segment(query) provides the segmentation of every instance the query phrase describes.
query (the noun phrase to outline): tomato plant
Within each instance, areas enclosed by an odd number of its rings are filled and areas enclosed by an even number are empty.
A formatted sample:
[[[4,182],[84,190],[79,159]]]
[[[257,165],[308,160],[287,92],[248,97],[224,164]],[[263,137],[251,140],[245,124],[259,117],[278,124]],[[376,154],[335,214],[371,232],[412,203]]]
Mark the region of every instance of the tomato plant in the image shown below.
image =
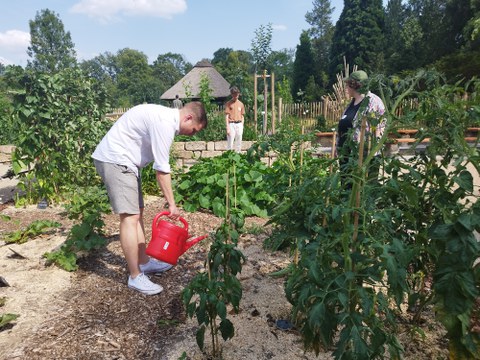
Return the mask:
[[[402,92],[383,94],[390,106],[387,133],[375,143],[362,161],[360,154],[351,164],[352,189],[344,187],[336,170],[326,177],[310,178],[292,185],[272,218],[277,227],[272,237],[288,237],[299,250],[298,262],[289,269],[285,287],[287,298],[292,304],[292,314],[302,334],[306,348],[318,353],[323,348],[333,347],[336,359],[353,358],[366,359],[390,357],[401,358],[402,349],[396,337],[398,310],[406,299],[414,312],[414,326],[418,326],[419,312],[434,307],[437,318],[446,328],[451,356],[462,358],[478,358],[480,338],[472,329],[476,301],[480,293],[480,272],[474,261],[480,257],[480,247],[473,233],[480,230],[480,205],[474,192],[472,171],[479,173],[479,151],[465,142],[464,133],[467,126],[480,123],[480,113],[475,107],[478,102],[479,81],[467,82],[462,89],[459,84],[438,86],[438,82],[431,81],[430,74],[421,74],[405,80]],[[418,140],[429,138],[429,146],[412,157],[381,158],[381,171],[378,179],[369,178],[368,173],[376,152],[382,148],[390,132],[402,127],[409,127],[427,121],[429,126],[421,131]],[[400,116],[396,116],[396,105],[408,96],[416,97],[421,105]],[[423,283],[426,278],[431,285],[429,290]],[[471,98],[462,97],[469,90]]]

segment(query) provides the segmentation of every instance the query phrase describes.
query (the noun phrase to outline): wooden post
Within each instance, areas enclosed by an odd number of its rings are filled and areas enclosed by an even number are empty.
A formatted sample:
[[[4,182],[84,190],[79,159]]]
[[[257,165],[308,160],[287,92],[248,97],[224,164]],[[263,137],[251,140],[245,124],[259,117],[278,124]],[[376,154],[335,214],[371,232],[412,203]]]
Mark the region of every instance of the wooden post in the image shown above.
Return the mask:
[[[263,127],[262,132],[264,135],[267,133],[268,121],[267,122],[268,116],[268,95],[267,78],[272,77],[269,75],[267,75],[267,71],[265,69],[261,75],[254,74],[254,114],[255,120],[256,132],[257,134],[257,114],[258,116],[257,107],[257,88],[258,84],[257,80],[258,76],[263,78],[264,86],[264,92],[263,90],[264,98],[264,108]],[[274,104],[272,101],[272,117],[276,116],[275,115],[274,110]],[[274,96],[271,98],[274,99]],[[273,79],[272,82],[273,85]]]
[[[255,134],[258,134],[258,128],[257,115],[258,117],[257,108],[257,76],[258,75],[254,74],[254,118],[255,130]]]
[[[264,70],[263,73],[264,93],[264,109],[263,128],[263,135],[266,135],[268,131],[268,115],[267,96],[267,79],[266,81],[267,75],[267,70]]]
[[[275,110],[275,92],[274,81],[275,77],[273,72],[271,75],[271,95],[272,113],[272,134],[275,134],[275,120],[276,122],[275,115],[276,117]]]
[[[280,125],[282,121],[283,102],[283,101],[281,97],[279,99],[278,110],[279,108],[278,117],[278,121]]]

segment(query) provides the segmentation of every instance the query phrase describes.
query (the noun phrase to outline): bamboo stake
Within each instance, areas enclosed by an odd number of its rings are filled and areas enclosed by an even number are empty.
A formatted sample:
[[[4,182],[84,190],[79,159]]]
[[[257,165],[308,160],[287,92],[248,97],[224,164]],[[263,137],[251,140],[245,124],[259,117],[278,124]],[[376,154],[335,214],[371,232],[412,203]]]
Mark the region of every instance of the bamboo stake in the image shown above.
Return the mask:
[[[358,238],[359,216],[360,199],[361,187],[363,180],[363,176],[355,180],[356,184],[355,189],[355,199],[354,222],[354,232],[352,238],[352,245],[354,246]],[[360,175],[363,164],[363,152],[365,144],[365,138],[364,140],[365,135],[366,125],[366,116],[363,116],[362,119],[360,135],[359,153],[358,162],[358,175]]]
[[[333,134],[332,144],[330,156],[332,160],[333,159],[335,155],[336,141],[336,131],[334,131]],[[330,175],[334,174],[333,173],[333,161],[330,165],[329,170]],[[327,219],[325,214],[324,214],[322,226],[325,227]],[[326,201],[326,209],[329,205],[329,196],[327,196]]]

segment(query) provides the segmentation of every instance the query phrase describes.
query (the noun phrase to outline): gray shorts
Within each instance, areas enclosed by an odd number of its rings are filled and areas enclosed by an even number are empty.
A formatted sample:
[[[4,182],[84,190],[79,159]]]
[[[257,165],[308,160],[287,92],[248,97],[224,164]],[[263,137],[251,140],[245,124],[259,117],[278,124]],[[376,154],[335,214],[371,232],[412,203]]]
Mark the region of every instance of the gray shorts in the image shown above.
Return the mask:
[[[107,163],[100,161],[94,159],[95,168],[105,184],[113,212],[119,214],[140,214],[140,209],[144,208],[144,204],[141,186],[141,178],[136,176],[134,172],[126,166],[111,163]]]

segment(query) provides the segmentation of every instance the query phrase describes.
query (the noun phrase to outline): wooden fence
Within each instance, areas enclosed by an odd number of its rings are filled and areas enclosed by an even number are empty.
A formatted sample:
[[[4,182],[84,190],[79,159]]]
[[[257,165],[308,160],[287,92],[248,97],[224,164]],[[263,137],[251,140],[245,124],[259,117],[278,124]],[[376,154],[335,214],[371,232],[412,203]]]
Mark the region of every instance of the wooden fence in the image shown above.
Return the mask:
[[[276,111],[278,115],[277,121],[280,122],[287,117],[294,117],[299,119],[305,127],[305,130],[312,130],[317,126],[318,118],[323,115],[325,121],[326,128],[334,127],[336,126],[341,115],[344,110],[343,106],[341,106],[336,102],[325,99],[324,101],[308,103],[293,103],[283,104],[282,99],[280,98],[276,107]],[[129,108],[117,108],[109,110],[107,117],[112,120],[116,120]],[[217,105],[212,111],[223,113],[224,109],[223,105]]]
[[[276,106],[276,112],[278,116],[273,128],[277,128],[279,123],[288,117],[293,117],[300,120],[306,131],[311,131],[318,127],[318,118],[323,117],[324,121],[323,125],[324,129],[331,129],[336,128],[339,120],[346,107],[349,100],[339,101],[333,100],[326,96],[322,101],[307,103],[283,103],[282,98],[280,98]],[[397,109],[396,115],[402,115],[406,109],[412,109],[418,107],[418,101],[414,98],[403,102]],[[116,108],[109,111],[107,118],[114,120],[118,119],[129,108]],[[213,112],[223,113],[224,109],[223,105],[214,105]],[[261,119],[257,120],[261,123]]]

